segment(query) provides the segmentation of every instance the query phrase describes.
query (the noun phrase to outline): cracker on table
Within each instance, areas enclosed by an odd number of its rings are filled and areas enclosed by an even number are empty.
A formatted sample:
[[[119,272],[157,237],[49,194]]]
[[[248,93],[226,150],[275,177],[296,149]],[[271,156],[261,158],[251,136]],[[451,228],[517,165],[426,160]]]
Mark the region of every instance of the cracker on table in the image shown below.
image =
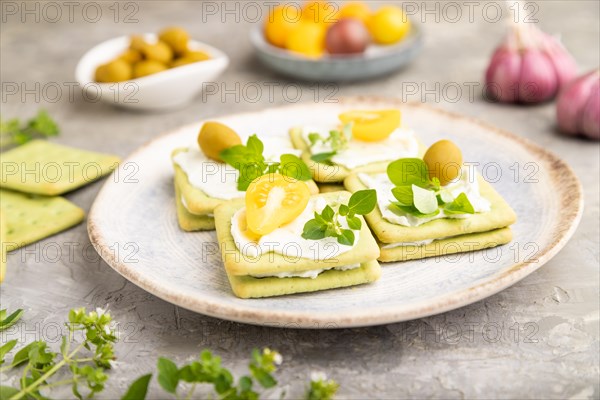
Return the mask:
[[[0,187],[28,193],[50,196],[62,194],[83,186],[106,175],[116,168],[120,161],[118,157],[61,145],[44,140],[34,140],[2,154],[0,167],[1,171]]]
[[[0,202],[6,226],[6,234],[2,245],[8,252],[58,233],[79,223],[84,219],[85,214],[83,210],[64,198],[60,197],[49,197],[27,194],[0,189]]]

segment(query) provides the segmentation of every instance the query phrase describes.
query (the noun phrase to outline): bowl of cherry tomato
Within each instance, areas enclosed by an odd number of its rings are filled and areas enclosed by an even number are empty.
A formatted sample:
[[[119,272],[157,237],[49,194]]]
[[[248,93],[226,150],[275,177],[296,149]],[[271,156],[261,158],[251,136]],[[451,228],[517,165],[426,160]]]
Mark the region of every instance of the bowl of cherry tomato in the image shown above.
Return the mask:
[[[401,8],[393,5],[386,5],[374,10],[365,3],[357,1],[346,2],[339,7],[335,4],[320,0],[306,2],[300,7],[295,3],[281,4],[271,9],[264,21],[251,32],[251,40],[260,61],[268,67],[290,77],[311,81],[353,81],[364,80],[391,73],[400,69],[412,61],[420,52],[423,41],[421,28],[414,22],[410,20]]]

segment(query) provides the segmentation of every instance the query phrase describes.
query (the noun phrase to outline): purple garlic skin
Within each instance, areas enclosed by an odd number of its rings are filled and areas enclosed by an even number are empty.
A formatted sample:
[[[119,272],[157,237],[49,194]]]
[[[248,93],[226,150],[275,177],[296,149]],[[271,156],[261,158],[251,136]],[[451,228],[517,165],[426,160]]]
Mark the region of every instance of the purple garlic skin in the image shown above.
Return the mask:
[[[563,87],[575,77],[577,72],[577,66],[573,58],[557,39],[541,31],[534,26],[515,25],[509,32],[503,44],[498,47],[492,57],[485,76],[487,92],[489,96],[501,102],[514,103],[537,103],[552,100]]]
[[[521,67],[521,73],[519,81],[519,101],[526,103],[538,103],[552,99],[555,95],[558,89],[558,82],[556,72],[551,60],[542,51],[531,49],[522,54]]]
[[[556,108],[557,120],[560,130],[564,133],[570,135],[576,135],[581,134],[593,139],[600,140],[600,70],[596,70],[588,73],[576,79],[565,88],[559,95]]]

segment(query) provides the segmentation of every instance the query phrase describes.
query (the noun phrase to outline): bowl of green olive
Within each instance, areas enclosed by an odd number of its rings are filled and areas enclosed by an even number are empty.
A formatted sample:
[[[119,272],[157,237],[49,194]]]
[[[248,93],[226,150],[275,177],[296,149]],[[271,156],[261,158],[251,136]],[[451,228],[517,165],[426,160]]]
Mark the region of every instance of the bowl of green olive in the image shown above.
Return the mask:
[[[201,42],[189,39],[187,32],[180,28],[168,28],[157,34],[148,33],[139,35],[117,37],[98,44],[87,52],[81,59],[76,68],[76,79],[83,89],[86,99],[90,101],[103,101],[120,107],[143,110],[160,110],[177,108],[190,102],[210,83],[214,81],[228,66],[229,60],[226,54],[214,47]]]

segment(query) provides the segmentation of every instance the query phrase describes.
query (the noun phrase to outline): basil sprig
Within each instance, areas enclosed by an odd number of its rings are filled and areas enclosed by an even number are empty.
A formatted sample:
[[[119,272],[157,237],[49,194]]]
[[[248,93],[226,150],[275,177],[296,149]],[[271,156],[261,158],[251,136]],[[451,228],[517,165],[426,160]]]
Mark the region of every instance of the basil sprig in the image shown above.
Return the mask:
[[[276,172],[302,181],[306,181],[312,178],[310,171],[304,162],[298,157],[292,154],[281,154],[279,162],[267,162],[263,156],[264,146],[262,142],[255,134],[248,138],[246,145],[237,145],[224,150],[220,153],[220,157],[228,164],[240,171],[237,188],[242,191],[246,191],[251,182],[255,179],[263,175]]]
[[[310,142],[310,147],[314,146],[319,142],[329,146],[332,150],[330,152],[326,152],[314,154],[311,156],[311,160],[322,163],[331,164],[331,158],[336,155],[338,151],[342,150],[348,147],[348,144],[352,137],[352,124],[350,123],[344,126],[341,131],[339,130],[331,130],[328,137],[324,137],[315,132],[309,133],[308,138]]]
[[[360,218],[356,215],[365,215],[371,212],[374,208],[377,202],[377,197],[375,189],[356,191],[350,198],[347,205],[341,204],[336,212],[331,206],[327,205],[321,213],[314,212],[314,219],[307,221],[303,229],[302,238],[310,240],[318,240],[327,237],[333,237],[337,238],[338,243],[350,246],[354,244],[355,236],[353,231],[361,229],[362,225]],[[349,229],[343,228],[339,220],[340,216],[345,217],[348,225]]]
[[[443,210],[445,214],[474,214],[474,209],[465,193],[461,193],[455,198],[442,188],[439,180],[435,177],[429,179],[429,173],[427,165],[423,160],[416,158],[403,158],[390,163],[387,168],[387,174],[391,182],[397,186],[392,189],[392,193],[397,201],[393,204],[402,211],[419,218],[424,218],[436,216]]]

